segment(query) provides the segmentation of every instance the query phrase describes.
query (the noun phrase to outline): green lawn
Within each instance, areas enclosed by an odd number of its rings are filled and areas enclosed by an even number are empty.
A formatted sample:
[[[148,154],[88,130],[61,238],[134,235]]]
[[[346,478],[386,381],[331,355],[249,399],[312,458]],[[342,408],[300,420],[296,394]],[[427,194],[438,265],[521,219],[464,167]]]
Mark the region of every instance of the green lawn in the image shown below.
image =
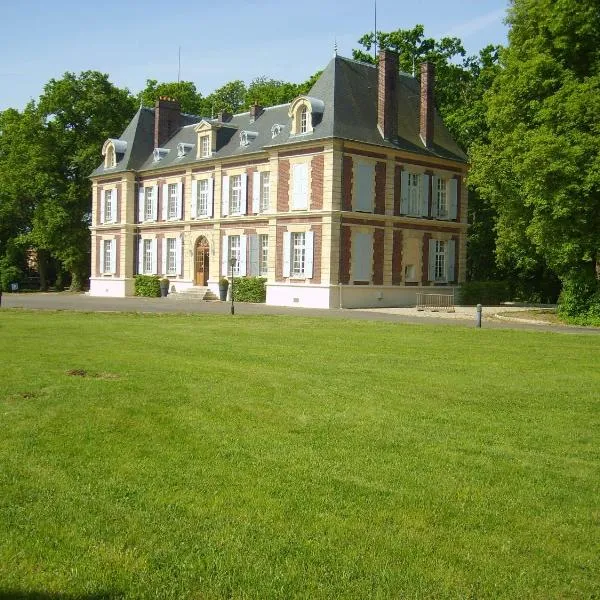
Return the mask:
[[[51,597],[188,599],[237,598],[591,598],[600,595],[599,476],[600,337],[452,327],[277,317],[166,316],[27,312],[0,310],[0,599],[42,591]]]

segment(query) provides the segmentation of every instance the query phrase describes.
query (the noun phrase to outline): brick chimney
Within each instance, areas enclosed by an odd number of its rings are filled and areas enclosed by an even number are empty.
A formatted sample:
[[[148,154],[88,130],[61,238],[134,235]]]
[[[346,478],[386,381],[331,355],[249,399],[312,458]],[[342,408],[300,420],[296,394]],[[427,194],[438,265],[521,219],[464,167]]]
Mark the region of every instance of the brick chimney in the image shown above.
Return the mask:
[[[433,143],[434,131],[434,116],[435,112],[434,99],[435,69],[432,63],[425,62],[421,64],[420,112],[420,137],[426,147],[431,147]]]
[[[177,132],[181,125],[181,112],[180,105],[175,99],[164,96],[160,96],[156,102],[155,107],[154,148],[160,147]]]
[[[254,102],[253,106],[251,106],[250,111],[250,118],[251,122],[253,122],[257,120],[264,111],[263,107]]]
[[[396,140],[398,133],[398,82],[399,78],[398,71],[398,54],[387,50],[381,50],[379,54],[378,75],[378,129],[385,140]]]
[[[227,111],[226,110],[222,110],[218,112],[217,117],[218,121],[225,123],[230,121],[233,115]]]

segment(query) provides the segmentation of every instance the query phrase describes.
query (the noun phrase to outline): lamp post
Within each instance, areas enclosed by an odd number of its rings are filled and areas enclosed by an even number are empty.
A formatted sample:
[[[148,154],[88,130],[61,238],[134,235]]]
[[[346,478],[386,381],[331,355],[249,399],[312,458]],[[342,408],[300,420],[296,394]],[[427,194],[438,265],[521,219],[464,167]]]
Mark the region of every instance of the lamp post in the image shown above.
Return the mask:
[[[235,315],[234,302],[234,269],[238,260],[234,257],[232,257],[231,259],[230,257],[231,275],[231,315]]]

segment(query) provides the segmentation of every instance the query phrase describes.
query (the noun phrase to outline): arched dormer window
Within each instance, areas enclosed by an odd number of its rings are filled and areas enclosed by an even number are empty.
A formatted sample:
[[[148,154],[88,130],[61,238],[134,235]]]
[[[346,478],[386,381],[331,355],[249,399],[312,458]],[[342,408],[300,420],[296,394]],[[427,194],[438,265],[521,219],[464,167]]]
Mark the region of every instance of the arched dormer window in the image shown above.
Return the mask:
[[[319,99],[307,96],[300,96],[291,103],[288,115],[292,119],[291,128],[291,135],[305,135],[313,132],[315,126],[320,122],[325,106],[323,101]]]
[[[114,168],[123,157],[127,148],[127,142],[117,139],[107,139],[102,148],[102,153],[104,157],[104,168],[107,169]]]
[[[106,169],[115,167],[116,165],[116,158],[114,148],[111,144],[107,149],[105,156],[105,167]]]
[[[153,152],[153,161],[156,162],[160,161],[162,159],[167,156],[170,151],[170,149],[160,148],[155,148]]]

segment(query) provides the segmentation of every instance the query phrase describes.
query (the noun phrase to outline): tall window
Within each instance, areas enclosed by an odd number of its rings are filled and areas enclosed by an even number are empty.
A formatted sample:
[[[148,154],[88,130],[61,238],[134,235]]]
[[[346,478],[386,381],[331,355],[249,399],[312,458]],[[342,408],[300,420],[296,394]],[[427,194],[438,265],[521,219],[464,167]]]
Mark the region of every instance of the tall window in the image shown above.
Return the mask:
[[[168,275],[176,275],[176,238],[166,238],[166,255],[167,253],[166,262],[166,269]]]
[[[442,241],[435,241],[434,275],[435,281],[446,281],[446,242]]]
[[[152,240],[148,239],[143,239],[143,273],[152,273],[153,267]]]
[[[116,157],[114,147],[111,145],[109,145],[106,150],[105,167],[106,168],[111,168],[115,166],[116,164]]]
[[[178,197],[177,188],[177,184],[168,184],[167,215],[167,219],[174,219],[178,217],[177,204]]]
[[[306,133],[308,130],[308,110],[306,106],[302,106],[300,110],[300,133]]]
[[[104,222],[108,222],[112,221],[112,205],[113,201],[112,194],[112,190],[104,190]]]
[[[112,254],[113,246],[113,240],[103,240],[104,256],[104,264],[102,265],[102,269],[104,273],[108,273],[112,272],[112,262],[113,258]]]
[[[268,268],[268,235],[264,234],[258,235],[259,243],[259,267],[258,272],[259,276],[267,276]]]
[[[144,220],[153,220],[153,186],[149,186],[144,189],[145,196],[144,201]]]
[[[240,238],[239,234],[234,236],[229,236],[229,256],[230,262],[228,268],[228,272],[231,273],[231,259],[235,259],[235,264],[233,270],[234,275],[238,276],[240,272]]]
[[[197,216],[206,216],[208,213],[208,185],[209,183],[207,179],[203,179],[198,181],[197,206]]]
[[[229,214],[239,214],[241,210],[241,195],[242,191],[241,186],[241,175],[235,175],[230,178],[230,201]]]
[[[437,209],[437,213],[438,217],[444,218],[448,218],[448,204],[447,187],[447,183],[445,179],[439,178],[437,181],[436,199]]]
[[[209,157],[211,153],[210,152],[210,137],[207,135],[200,137],[201,155],[201,157]]]
[[[260,197],[260,212],[268,211],[269,207],[270,185],[270,172],[261,172],[260,179],[261,184]]]
[[[302,233],[291,233],[291,243],[292,255],[290,275],[292,278],[297,277],[304,277],[305,271],[306,252],[305,233],[301,232]]]
[[[408,205],[407,210],[409,215],[416,215],[420,214],[421,197],[422,189],[422,184],[421,175],[413,173],[408,173]]]

